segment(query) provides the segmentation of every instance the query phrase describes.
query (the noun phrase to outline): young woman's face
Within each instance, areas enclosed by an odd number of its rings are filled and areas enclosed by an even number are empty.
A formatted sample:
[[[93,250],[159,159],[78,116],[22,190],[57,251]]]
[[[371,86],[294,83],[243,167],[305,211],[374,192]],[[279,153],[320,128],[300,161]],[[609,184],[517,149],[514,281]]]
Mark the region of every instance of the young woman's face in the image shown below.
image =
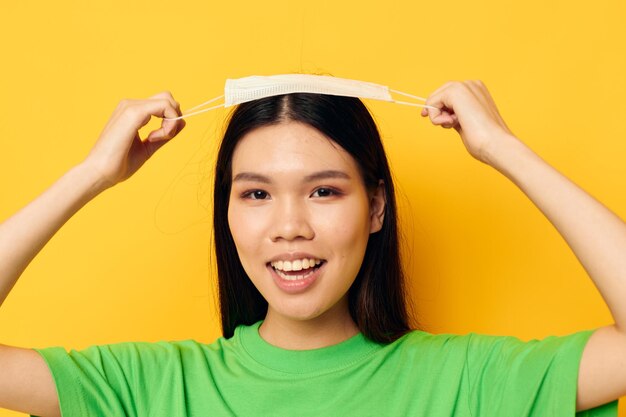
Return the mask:
[[[370,233],[380,230],[384,208],[384,193],[381,185],[375,193],[367,193],[356,163],[350,155],[337,144],[309,125],[292,121],[255,129],[243,137],[235,148],[232,160],[232,185],[229,203],[228,222],[243,268],[256,287],[267,301],[272,312],[292,319],[305,320],[318,317],[337,305],[346,305],[347,293],[361,266]]]

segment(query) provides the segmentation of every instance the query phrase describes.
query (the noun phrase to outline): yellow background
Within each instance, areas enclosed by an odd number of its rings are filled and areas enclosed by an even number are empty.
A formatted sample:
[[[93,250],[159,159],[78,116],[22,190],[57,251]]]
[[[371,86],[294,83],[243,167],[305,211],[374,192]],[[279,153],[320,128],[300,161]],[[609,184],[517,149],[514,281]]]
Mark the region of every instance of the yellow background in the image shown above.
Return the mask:
[[[0,219],[6,219],[85,157],[120,99],[141,98],[169,89],[186,109],[222,93],[225,78],[292,72],[324,73],[382,84],[424,97],[449,80],[482,79],[488,86],[511,130],[538,154],[621,216],[626,215],[626,104],[625,3],[620,0],[592,2],[551,1],[329,1],[127,1],[4,2],[0,8],[0,37],[3,41],[0,69]],[[193,339],[209,343],[221,334],[214,301],[215,277],[210,261],[211,229],[210,205],[212,165],[226,109],[189,118],[187,128],[131,179],[97,197],[68,222],[27,269],[0,310],[1,343],[28,347],[63,346],[70,349],[123,341]],[[612,323],[610,313],[588,276],[556,230],[512,182],[468,154],[455,131],[433,126],[412,107],[368,101],[382,132],[399,191],[408,273],[422,328],[431,332],[509,334],[525,339],[567,334]],[[21,415],[0,410],[0,416]]]

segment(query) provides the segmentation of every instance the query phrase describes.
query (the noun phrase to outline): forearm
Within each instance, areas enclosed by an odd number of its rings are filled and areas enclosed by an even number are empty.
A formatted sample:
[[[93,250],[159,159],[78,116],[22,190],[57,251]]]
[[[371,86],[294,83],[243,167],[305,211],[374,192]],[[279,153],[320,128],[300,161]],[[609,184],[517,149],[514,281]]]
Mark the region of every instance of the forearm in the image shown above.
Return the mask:
[[[21,274],[31,261],[57,231],[83,206],[106,188],[106,184],[99,180],[96,172],[83,163],[71,169],[41,195],[13,216],[0,224],[0,305],[3,303]]]
[[[542,212],[561,234],[591,278],[611,311],[616,327],[621,331],[626,332],[626,257],[626,225],[623,220],[547,163],[519,140],[508,135],[504,140],[497,142],[498,146],[490,151],[487,163],[495,168],[516,184]]]

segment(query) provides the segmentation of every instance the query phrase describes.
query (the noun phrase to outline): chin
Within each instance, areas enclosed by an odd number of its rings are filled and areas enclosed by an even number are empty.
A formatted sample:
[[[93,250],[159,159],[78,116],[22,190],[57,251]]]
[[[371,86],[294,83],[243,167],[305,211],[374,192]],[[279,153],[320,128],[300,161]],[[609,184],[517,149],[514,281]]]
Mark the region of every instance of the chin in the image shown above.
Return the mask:
[[[304,321],[315,319],[325,313],[325,311],[322,307],[314,305],[310,306],[303,305],[299,305],[289,306],[282,306],[272,307],[275,312],[282,316],[293,320]]]

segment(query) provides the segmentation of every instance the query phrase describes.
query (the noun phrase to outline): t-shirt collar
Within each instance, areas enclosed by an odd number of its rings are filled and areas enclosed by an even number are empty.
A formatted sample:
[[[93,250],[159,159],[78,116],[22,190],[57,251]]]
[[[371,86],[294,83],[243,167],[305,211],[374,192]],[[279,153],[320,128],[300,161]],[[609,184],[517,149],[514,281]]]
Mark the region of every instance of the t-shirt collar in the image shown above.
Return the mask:
[[[337,344],[321,348],[306,350],[289,350],[272,345],[264,340],[259,333],[259,328],[263,321],[262,320],[250,326],[238,326],[235,331],[235,335],[241,342],[243,349],[254,361],[263,366],[280,372],[298,374],[314,373],[318,374],[340,369],[351,365],[363,359],[384,346],[368,339],[360,332],[348,339]]]

